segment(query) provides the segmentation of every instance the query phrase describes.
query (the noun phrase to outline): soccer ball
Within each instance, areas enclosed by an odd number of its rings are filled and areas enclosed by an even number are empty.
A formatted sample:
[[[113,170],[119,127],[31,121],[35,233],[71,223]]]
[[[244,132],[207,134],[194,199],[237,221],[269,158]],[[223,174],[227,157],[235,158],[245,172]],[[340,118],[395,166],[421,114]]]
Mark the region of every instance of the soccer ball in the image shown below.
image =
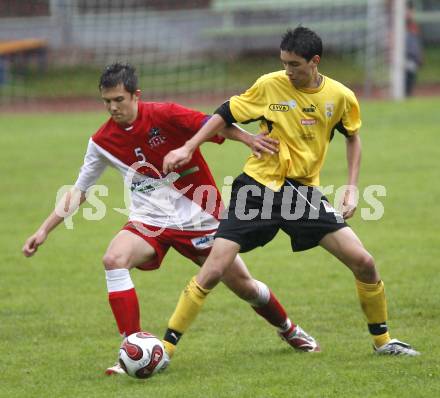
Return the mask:
[[[129,376],[142,379],[149,378],[158,371],[166,367],[168,360],[163,344],[157,337],[150,333],[146,332],[137,332],[126,337],[121,344],[119,351],[119,363]]]

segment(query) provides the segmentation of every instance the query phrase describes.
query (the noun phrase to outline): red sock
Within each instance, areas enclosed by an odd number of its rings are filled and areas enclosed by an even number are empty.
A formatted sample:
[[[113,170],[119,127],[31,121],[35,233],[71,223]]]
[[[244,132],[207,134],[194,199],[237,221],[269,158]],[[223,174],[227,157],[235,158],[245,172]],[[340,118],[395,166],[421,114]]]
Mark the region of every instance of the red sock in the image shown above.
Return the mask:
[[[266,319],[269,323],[278,328],[284,328],[288,319],[287,313],[284,308],[271,291],[270,292],[270,298],[268,303],[259,307],[252,307],[259,315]]]
[[[140,331],[140,316],[139,305],[136,290],[133,288],[128,290],[111,292],[108,294],[109,302],[115,318],[120,334],[124,336],[128,336],[133,333]]]

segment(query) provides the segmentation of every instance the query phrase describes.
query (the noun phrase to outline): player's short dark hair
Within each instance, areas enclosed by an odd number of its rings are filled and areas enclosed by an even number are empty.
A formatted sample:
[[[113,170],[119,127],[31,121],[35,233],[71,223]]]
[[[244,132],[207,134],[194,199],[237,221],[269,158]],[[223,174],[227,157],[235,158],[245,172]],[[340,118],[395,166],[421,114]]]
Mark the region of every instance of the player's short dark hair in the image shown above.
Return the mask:
[[[119,84],[123,84],[124,88],[133,95],[138,88],[138,80],[135,68],[129,64],[125,63],[116,62],[106,66],[100,78],[99,85],[99,89],[106,88],[113,88],[119,85]]]
[[[317,55],[322,56],[323,49],[322,42],[321,38],[313,31],[303,26],[299,26],[293,30],[289,29],[283,36],[280,46],[281,51],[293,52],[297,55],[302,57],[308,61],[310,61],[313,56]]]

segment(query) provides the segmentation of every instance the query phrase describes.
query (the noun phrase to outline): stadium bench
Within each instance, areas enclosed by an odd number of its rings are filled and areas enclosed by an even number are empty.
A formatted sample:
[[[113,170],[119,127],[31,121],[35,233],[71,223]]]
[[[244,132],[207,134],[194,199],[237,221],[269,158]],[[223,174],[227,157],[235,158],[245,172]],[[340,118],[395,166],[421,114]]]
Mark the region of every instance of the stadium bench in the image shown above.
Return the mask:
[[[47,46],[47,41],[40,39],[22,39],[20,40],[16,40],[0,41],[0,55],[2,56],[15,54],[27,52],[32,51],[37,51],[46,50]]]
[[[25,39],[0,41],[0,84],[5,83],[10,63],[15,63],[20,71],[24,71],[33,60],[37,61],[40,70],[44,70],[46,68],[47,60],[47,44],[46,40],[31,38]]]

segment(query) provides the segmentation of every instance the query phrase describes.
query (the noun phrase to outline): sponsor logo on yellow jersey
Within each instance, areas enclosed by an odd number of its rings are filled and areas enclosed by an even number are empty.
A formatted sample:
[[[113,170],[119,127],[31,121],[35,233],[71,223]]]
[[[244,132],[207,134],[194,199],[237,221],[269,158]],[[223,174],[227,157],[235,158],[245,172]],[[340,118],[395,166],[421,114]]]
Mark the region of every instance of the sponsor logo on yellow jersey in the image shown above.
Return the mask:
[[[273,111],[285,112],[289,111],[289,107],[288,105],[276,104],[270,104],[269,107],[270,110]]]

